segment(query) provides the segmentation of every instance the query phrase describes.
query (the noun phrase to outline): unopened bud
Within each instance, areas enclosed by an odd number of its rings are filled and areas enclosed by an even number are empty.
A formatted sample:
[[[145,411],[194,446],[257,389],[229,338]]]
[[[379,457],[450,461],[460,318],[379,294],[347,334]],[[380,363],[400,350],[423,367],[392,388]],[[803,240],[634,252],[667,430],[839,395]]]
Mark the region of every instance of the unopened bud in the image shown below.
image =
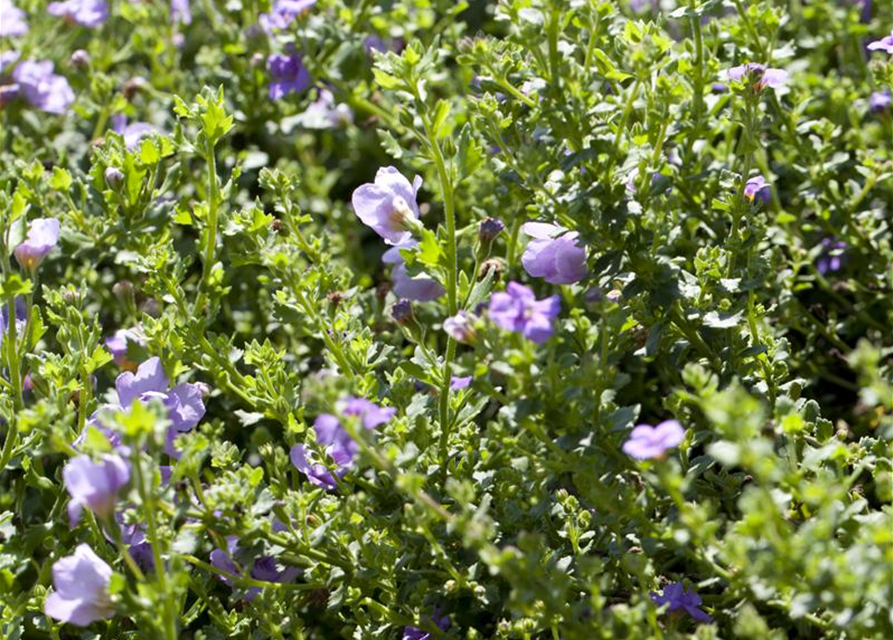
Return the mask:
[[[72,67],[79,68],[85,68],[90,66],[91,59],[87,51],[82,49],[78,49],[71,54],[69,62]]]
[[[401,299],[391,307],[391,314],[393,318],[398,324],[405,325],[412,321],[413,317],[412,301],[405,299]]]
[[[124,178],[125,177],[122,171],[118,167],[110,166],[106,168],[104,175],[105,179],[108,186],[113,188],[119,185]]]

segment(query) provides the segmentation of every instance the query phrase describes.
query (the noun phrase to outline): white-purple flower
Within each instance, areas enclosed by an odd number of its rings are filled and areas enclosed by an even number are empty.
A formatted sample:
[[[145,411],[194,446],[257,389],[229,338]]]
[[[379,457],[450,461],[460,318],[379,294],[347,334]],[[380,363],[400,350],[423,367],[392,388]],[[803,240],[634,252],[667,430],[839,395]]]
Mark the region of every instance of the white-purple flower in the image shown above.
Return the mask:
[[[51,2],[47,7],[47,12],[51,15],[64,18],[67,22],[91,28],[97,27],[103,24],[108,18],[108,8],[104,0],[66,0],[62,2]]]
[[[336,103],[334,96],[330,90],[319,88],[317,100],[311,103],[300,118],[301,124],[308,129],[324,129],[339,128],[349,124],[353,121],[353,112],[347,104],[341,103]]]
[[[119,491],[130,481],[130,467],[126,460],[115,454],[105,454],[97,461],[86,455],[80,455],[69,460],[62,472],[64,485],[71,497],[68,506],[69,525],[73,527],[77,524],[85,507],[91,509],[101,520],[110,517],[114,512]]]
[[[893,32],[891,34],[881,39],[868,44],[867,49],[874,51],[883,51],[889,54],[893,54]]]
[[[29,29],[25,12],[17,7],[9,0],[0,0],[0,37],[17,37],[25,35]]]
[[[22,94],[31,105],[45,112],[59,115],[64,114],[75,100],[75,96],[66,78],[53,72],[54,68],[53,62],[26,60],[17,64],[12,75]]]
[[[752,82],[757,90],[762,90],[766,88],[778,88],[784,85],[788,78],[788,74],[785,70],[772,68],[768,68],[763,64],[751,62],[731,68],[727,72],[728,79],[739,83]]]
[[[695,593],[693,589],[686,590],[681,582],[677,582],[666,586],[661,595],[654,592],[650,594],[654,602],[658,605],[668,605],[667,610],[671,612],[678,612],[685,611],[695,620],[699,622],[711,622],[713,618],[698,608],[702,603],[701,598]]]
[[[645,424],[640,424],[632,430],[627,441],[622,446],[623,452],[632,457],[640,460],[649,459],[658,459],[664,457],[667,451],[678,446],[684,440],[686,431],[677,420],[666,420],[655,427]]]
[[[419,219],[420,214],[417,202],[417,193],[422,184],[422,177],[416,176],[411,184],[394,166],[378,168],[374,183],[366,183],[357,188],[352,195],[352,204],[355,212],[362,222],[371,228],[389,244],[400,245],[409,242],[411,236],[408,223]]]
[[[474,326],[473,318],[466,311],[459,311],[456,315],[446,318],[443,323],[443,329],[448,335],[458,342],[465,343],[471,342],[475,339],[476,333]]]
[[[278,100],[293,92],[300,93],[310,86],[310,76],[302,61],[303,57],[299,54],[288,55],[275,54],[268,56],[267,65],[272,80],[268,86],[269,99]]]
[[[530,288],[514,281],[509,283],[505,292],[494,293],[491,297],[489,307],[489,317],[496,325],[505,330],[520,333],[526,338],[535,343],[543,343],[551,337],[554,331],[553,324],[561,309],[560,298],[556,295],[538,301]]]
[[[528,244],[522,256],[522,265],[531,277],[541,277],[551,284],[569,284],[577,282],[586,276],[587,272],[585,248],[580,245],[578,233],[569,231],[561,226],[545,223],[530,222],[523,225],[522,230],[533,239]]]
[[[17,261],[22,268],[29,271],[35,271],[49,252],[55,247],[59,239],[60,227],[59,220],[52,218],[42,218],[31,221],[25,240],[15,248],[14,253]]]
[[[88,544],[80,544],[75,550],[74,554],[60,559],[53,565],[53,581],[55,592],[46,597],[44,610],[46,615],[57,620],[84,627],[95,621],[111,617],[114,613],[109,593],[112,570],[110,566],[92,551]]]
[[[770,203],[772,198],[771,187],[762,176],[756,176],[747,180],[744,187],[744,196],[752,202],[760,202],[766,205]]]

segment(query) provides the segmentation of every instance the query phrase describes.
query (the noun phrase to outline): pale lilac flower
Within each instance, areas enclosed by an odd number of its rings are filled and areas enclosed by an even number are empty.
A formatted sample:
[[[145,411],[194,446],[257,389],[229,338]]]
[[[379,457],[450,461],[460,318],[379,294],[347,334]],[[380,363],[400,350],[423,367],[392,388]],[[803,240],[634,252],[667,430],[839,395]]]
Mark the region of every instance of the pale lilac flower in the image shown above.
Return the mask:
[[[141,347],[145,347],[146,343],[141,332],[137,329],[120,329],[110,337],[106,339],[104,344],[112,355],[116,364],[120,367],[126,367],[132,364],[126,358],[129,344],[134,344]]]
[[[299,93],[307,89],[310,84],[310,76],[303,64],[301,54],[288,55],[274,54],[268,57],[267,64],[272,80],[269,86],[269,97],[274,100],[278,100],[293,92]]]
[[[120,406],[124,408],[129,408],[135,400],[147,401],[152,398],[165,399],[169,383],[159,357],[153,357],[140,364],[136,373],[124,372],[117,377],[115,384]]]
[[[398,297],[409,300],[423,302],[431,301],[441,297],[445,294],[445,290],[439,282],[425,275],[410,276],[406,268],[403,258],[400,253],[400,249],[414,249],[419,245],[407,235],[406,239],[386,251],[381,258],[384,263],[395,265],[392,272],[393,280],[393,291]]]
[[[443,329],[448,335],[458,342],[467,343],[474,341],[476,333],[473,324],[473,319],[466,311],[459,311],[457,315],[446,318],[443,323]]]
[[[787,72],[780,69],[768,68],[764,65],[759,63],[746,63],[746,64],[731,68],[727,71],[727,75],[730,80],[743,83],[747,81],[754,81],[754,87],[758,90],[762,90],[766,88],[778,88],[782,86],[786,83],[788,76]]]
[[[527,245],[522,258],[522,263],[527,273],[534,277],[541,277],[551,284],[569,284],[577,282],[587,275],[586,250],[579,244],[579,233],[569,231],[557,225],[531,222],[523,225],[522,230],[533,239]]]
[[[112,129],[124,138],[125,147],[129,150],[135,149],[142,139],[145,136],[155,132],[155,128],[150,124],[145,122],[136,122],[128,124],[128,117],[122,114],[119,114],[112,117]]]
[[[326,129],[343,127],[353,122],[353,112],[348,105],[341,103],[336,103],[333,93],[327,89],[319,89],[317,100],[310,104],[301,117],[300,121],[303,126],[309,129]]]
[[[55,247],[59,239],[60,227],[59,220],[52,218],[41,218],[31,221],[27,234],[26,239],[15,248],[14,253],[17,261],[22,268],[32,272],[36,270],[49,252]]]
[[[249,574],[251,578],[265,582],[280,583],[290,582],[300,574],[300,570],[294,567],[287,567],[280,569],[275,558],[271,556],[261,556],[253,561]],[[239,550],[239,539],[235,536],[227,536],[227,550],[216,548],[210,553],[210,562],[212,566],[234,576],[241,577],[243,573],[233,558]],[[245,599],[250,601],[261,592],[261,587],[251,587],[246,591]],[[232,587],[234,582],[228,576],[218,575],[218,579]]]
[[[404,628],[403,640],[431,640],[432,636],[431,632],[425,630],[414,626],[409,625]],[[427,621],[432,622],[442,631],[446,631],[451,627],[451,622],[448,616],[440,616],[436,610],[434,616],[427,618]]]
[[[676,447],[684,440],[686,431],[677,420],[666,420],[655,427],[645,424],[641,424],[635,427],[630,433],[629,439],[622,446],[623,452],[638,460],[657,458],[662,458],[669,449]]]
[[[509,282],[506,292],[495,292],[491,297],[489,307],[489,316],[497,326],[505,330],[520,333],[526,338],[538,344],[547,341],[554,332],[553,321],[559,315],[561,307],[560,299],[557,295],[541,300],[536,300],[534,293],[530,288],[516,282]]]
[[[54,66],[51,61],[37,61],[27,60],[19,63],[13,72],[13,79],[17,82],[22,93],[31,105],[45,112],[60,115],[66,112],[75,99],[74,94],[66,78],[53,73]]]
[[[0,74],[2,74],[7,68],[11,66],[19,59],[20,55],[19,51],[10,50],[6,51],[0,52]]]
[[[455,376],[451,376],[450,389],[456,391],[466,388],[470,385],[473,380],[473,376],[467,376],[463,377]]]
[[[83,627],[95,621],[111,617],[114,613],[109,593],[109,587],[112,574],[112,568],[97,555],[93,551],[87,544],[80,544],[72,555],[60,559],[53,564],[53,581],[55,592],[46,597],[44,612],[47,616],[60,621]]]
[[[650,593],[653,600],[657,605],[668,605],[668,611],[672,612],[683,611],[687,612],[693,619],[699,622],[711,622],[712,618],[706,613],[697,608],[702,604],[701,598],[695,593],[693,589],[686,590],[681,582],[677,582],[666,586],[660,595],[655,592]]]
[[[389,244],[400,245],[409,242],[411,236],[408,223],[419,219],[420,214],[417,202],[417,193],[422,184],[422,178],[416,175],[412,184],[393,166],[380,168],[377,172],[374,183],[366,183],[357,188],[352,195],[352,204],[355,212],[362,222],[371,228]]]
[[[0,37],[17,37],[25,35],[29,29],[25,12],[12,4],[11,0],[0,0]]]
[[[190,0],[171,0],[170,5],[170,19],[172,23],[179,22],[184,25],[190,25],[192,22],[192,17]]]
[[[64,18],[67,22],[91,28],[97,27],[103,24],[108,18],[108,9],[104,0],[66,0],[62,2],[51,2],[47,7],[47,12],[51,15]]]
[[[295,18],[302,13],[308,10],[316,4],[318,0],[276,0],[272,6],[269,14],[262,14],[259,18],[259,22],[265,32],[270,32],[274,30],[282,30],[288,27]]]
[[[744,196],[752,202],[760,202],[767,205],[771,202],[772,195],[771,192],[771,187],[762,176],[756,176],[747,180],[744,189]]]
[[[836,272],[841,270],[846,259],[846,254],[845,252],[848,247],[848,243],[831,238],[824,238],[821,242],[822,251],[816,261],[816,268],[818,272],[824,276],[830,273]]]
[[[105,519],[114,513],[118,493],[130,480],[130,465],[117,454],[106,454],[98,462],[86,455],[80,455],[69,460],[62,472],[64,484],[71,497],[68,507],[69,523],[72,528],[79,522],[84,506],[95,513],[98,518]]]
[[[877,113],[881,113],[887,111],[890,107],[893,100],[893,96],[890,91],[886,90],[872,93],[869,99],[869,107],[872,112]]]
[[[873,42],[866,47],[870,50],[875,51],[883,51],[889,54],[893,54],[893,32],[892,34]]]

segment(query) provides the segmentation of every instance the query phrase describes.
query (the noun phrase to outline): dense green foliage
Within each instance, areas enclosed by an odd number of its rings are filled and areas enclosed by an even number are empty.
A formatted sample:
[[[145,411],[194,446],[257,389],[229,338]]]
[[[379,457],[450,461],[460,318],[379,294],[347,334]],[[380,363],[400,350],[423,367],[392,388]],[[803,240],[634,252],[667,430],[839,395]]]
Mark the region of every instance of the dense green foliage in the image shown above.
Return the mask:
[[[865,47],[893,30],[893,2],[861,0],[502,0],[318,0],[280,30],[259,27],[270,0],[193,1],[191,21],[173,19],[167,1],[109,2],[109,20],[91,29],[49,14],[41,0],[15,0],[29,21],[27,34],[0,39],[0,51],[52,62],[77,96],[64,114],[45,113],[21,97],[0,100],[0,292],[3,304],[0,395],[0,638],[392,639],[418,626],[433,639],[886,638],[893,636],[893,112],[869,101],[893,86],[893,54]],[[446,294],[393,319],[392,265],[380,262],[386,244],[353,212],[351,194],[386,165],[421,177],[419,249],[402,251],[407,270],[439,280]],[[132,472],[116,503],[121,523],[144,531],[155,568],[135,562],[112,519],[88,510],[72,527],[62,470],[74,455],[109,453],[119,437]],[[90,416],[115,395],[116,376],[153,356],[160,357],[170,383],[201,383],[207,411],[197,427],[177,438],[178,461],[164,445],[171,419],[162,400],[146,396],[126,410],[105,412],[100,430]],[[112,568],[109,617],[79,628],[44,615],[54,564],[84,542]],[[550,284],[522,267],[529,221],[552,222],[579,233],[589,273],[576,284]],[[334,491],[310,482],[288,457],[296,443],[317,450],[314,422],[322,414],[337,414],[360,452]],[[552,337],[538,344],[491,321],[486,304],[513,280],[562,301]],[[672,419],[686,428],[684,441],[661,458],[638,460],[622,450],[634,425]],[[13,257],[31,220],[60,220],[59,246],[34,270]],[[272,100],[269,55],[300,53],[311,85]],[[678,581],[696,590],[712,623],[658,606],[650,594]],[[366,398],[397,413],[372,431],[342,412],[346,397]],[[752,61],[789,73],[777,88],[727,80],[727,70]],[[447,338],[442,322],[462,309],[473,315],[474,336],[462,344]],[[103,340],[135,326],[145,337],[115,363]],[[261,578],[249,569],[259,557],[302,570],[292,581]],[[111,124],[121,114],[155,129],[129,146]],[[232,535],[239,539],[234,576],[209,559]],[[490,216],[506,224],[493,242],[479,239],[479,224]],[[770,187],[754,198],[745,183],[759,174]],[[24,323],[13,322],[17,298],[25,307]]]

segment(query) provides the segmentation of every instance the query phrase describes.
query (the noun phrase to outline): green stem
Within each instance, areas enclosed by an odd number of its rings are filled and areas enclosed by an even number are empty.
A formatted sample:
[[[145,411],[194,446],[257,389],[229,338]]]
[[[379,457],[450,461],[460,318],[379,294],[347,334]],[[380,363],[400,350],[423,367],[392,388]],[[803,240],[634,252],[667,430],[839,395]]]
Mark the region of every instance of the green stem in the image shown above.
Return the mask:
[[[202,274],[198,292],[193,308],[193,316],[201,311],[214,262],[216,249],[218,213],[219,188],[216,170],[216,158],[213,144],[208,142],[206,152],[206,161],[208,173],[209,195],[206,244],[204,253]]]

